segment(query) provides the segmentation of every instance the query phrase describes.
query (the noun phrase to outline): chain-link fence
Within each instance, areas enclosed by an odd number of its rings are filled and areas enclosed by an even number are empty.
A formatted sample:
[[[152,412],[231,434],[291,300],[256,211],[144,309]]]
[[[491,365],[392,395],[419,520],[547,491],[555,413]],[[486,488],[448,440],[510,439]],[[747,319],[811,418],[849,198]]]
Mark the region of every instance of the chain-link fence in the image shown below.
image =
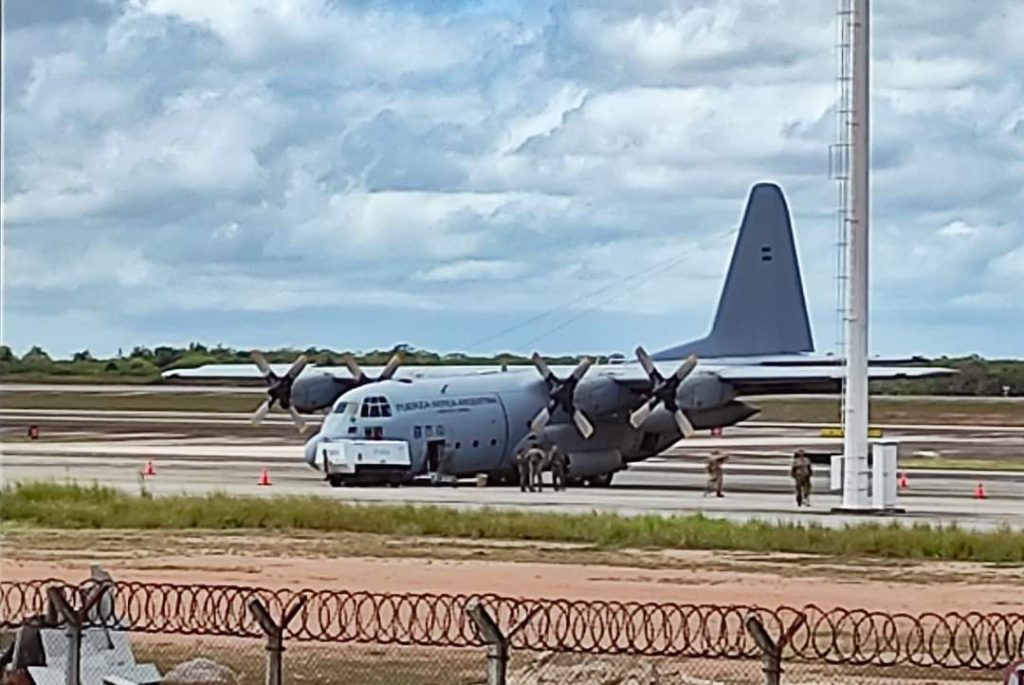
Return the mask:
[[[1024,657],[1024,613],[895,614],[844,609],[632,603],[481,596],[268,589],[256,587],[93,581],[77,584],[46,580],[0,584],[0,625],[8,635],[3,658],[5,677],[13,682],[118,683],[340,683],[361,685],[505,683],[516,685],[551,683],[659,684],[790,683],[999,683],[1005,669]]]

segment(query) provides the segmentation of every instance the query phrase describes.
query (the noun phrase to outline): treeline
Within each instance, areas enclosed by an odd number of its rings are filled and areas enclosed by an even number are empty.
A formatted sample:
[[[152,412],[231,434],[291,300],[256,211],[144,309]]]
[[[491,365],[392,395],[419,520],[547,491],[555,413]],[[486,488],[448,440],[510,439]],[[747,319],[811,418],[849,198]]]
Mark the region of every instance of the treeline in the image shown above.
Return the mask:
[[[1024,396],[1024,360],[989,360],[973,355],[959,358],[941,357],[926,361],[927,365],[957,369],[958,373],[947,377],[907,380],[877,381],[872,383],[872,392],[891,395],[953,395],[976,396]]]
[[[250,363],[249,351],[220,346],[208,347],[199,343],[192,343],[185,347],[161,346],[150,348],[139,346],[110,358],[96,358],[87,350],[76,352],[68,359],[54,359],[41,347],[33,347],[19,358],[8,346],[0,346],[0,376],[13,380],[115,380],[127,382],[151,382],[159,380],[161,372],[169,369],[214,364]],[[924,361],[920,364],[955,368],[959,373],[949,377],[903,381],[879,381],[872,384],[872,391],[879,394],[908,395],[1024,396],[1024,360],[989,360],[976,356],[954,358],[942,357]],[[522,365],[531,363],[528,357],[509,353],[495,355],[443,354],[406,345],[398,345],[393,348],[352,353],[361,365],[383,365],[395,352],[400,352],[406,365],[473,365],[496,364]],[[292,363],[301,353],[318,366],[340,365],[342,352],[325,348],[310,347],[304,350],[285,348],[262,351],[270,363]],[[546,357],[549,364],[576,364],[578,357]],[[621,355],[593,355],[599,364],[622,358]]]
[[[0,376],[16,380],[45,380],[55,378],[67,380],[102,380],[108,378],[136,382],[148,382],[158,380],[162,371],[177,368],[188,368],[209,364],[251,363],[250,351],[218,346],[210,347],[194,342],[185,347],[161,346],[151,348],[139,346],[110,358],[96,358],[87,349],[77,352],[67,359],[55,359],[37,345],[19,357],[8,346],[0,346]],[[496,355],[472,355],[461,353],[440,354],[402,344],[389,349],[351,353],[361,365],[384,365],[396,353],[401,353],[404,365],[472,365],[495,364],[521,365],[531,363],[528,357],[507,353]],[[304,354],[310,362],[322,366],[342,365],[342,352],[324,348],[311,347],[304,350],[285,348],[261,350],[269,362],[289,364]],[[578,357],[547,357],[548,364],[576,364]],[[609,356],[595,356],[599,363],[608,362]]]

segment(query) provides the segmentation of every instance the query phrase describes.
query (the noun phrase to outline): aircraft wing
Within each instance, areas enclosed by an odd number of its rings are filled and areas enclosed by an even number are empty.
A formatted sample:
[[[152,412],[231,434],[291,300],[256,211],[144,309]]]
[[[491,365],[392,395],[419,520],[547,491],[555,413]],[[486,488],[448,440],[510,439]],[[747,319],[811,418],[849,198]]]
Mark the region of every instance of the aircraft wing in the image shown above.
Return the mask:
[[[730,366],[716,369],[713,373],[723,381],[729,383],[741,395],[810,393],[836,391],[845,377],[845,369],[841,366],[804,366],[796,367],[774,366]],[[956,373],[954,369],[934,367],[869,366],[869,380],[892,380],[937,377],[946,376]]]
[[[752,364],[723,364],[716,360],[706,362],[701,360],[694,372],[694,377],[714,377],[733,387],[739,395],[818,393],[829,393],[838,391],[845,376],[844,366],[830,364],[815,366],[764,365],[760,362]],[[594,367],[588,378],[607,378],[623,386],[638,390],[649,387],[649,381],[643,369],[637,364],[619,364]],[[937,367],[869,365],[870,380],[925,378],[947,376],[957,372],[953,369]],[[678,364],[674,362],[657,362],[656,366],[660,374],[666,378],[674,373]]]
[[[170,369],[161,373],[162,378],[170,380],[189,380],[224,381],[261,380],[263,377],[256,364],[237,363],[233,364],[207,364],[199,367]],[[413,378],[462,376],[502,372],[499,365],[480,366],[462,365],[445,365],[399,367],[394,378]],[[299,376],[304,377],[315,375],[330,375],[340,379],[351,379],[352,375],[346,366],[318,366],[310,363]],[[383,372],[384,366],[362,366],[363,371],[373,378]],[[271,369],[279,376],[286,373],[291,364],[271,364]],[[517,367],[508,369],[532,369],[532,367]]]

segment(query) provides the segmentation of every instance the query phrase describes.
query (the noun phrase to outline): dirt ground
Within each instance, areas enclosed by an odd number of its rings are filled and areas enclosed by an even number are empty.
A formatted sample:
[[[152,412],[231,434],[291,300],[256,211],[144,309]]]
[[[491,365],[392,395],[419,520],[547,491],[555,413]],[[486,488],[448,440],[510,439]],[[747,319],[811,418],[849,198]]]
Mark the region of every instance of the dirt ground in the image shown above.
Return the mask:
[[[92,563],[99,563],[117,579],[185,583],[248,584],[272,587],[359,590],[384,592],[491,593],[514,596],[656,602],[779,605],[813,604],[911,613],[957,611],[1024,612],[1024,568],[962,563],[858,561],[802,556],[694,551],[606,551],[575,545],[396,539],[366,535],[309,535],[305,536],[127,532],[14,530],[3,534],[0,576],[5,581],[59,577],[72,582],[86,578]]]

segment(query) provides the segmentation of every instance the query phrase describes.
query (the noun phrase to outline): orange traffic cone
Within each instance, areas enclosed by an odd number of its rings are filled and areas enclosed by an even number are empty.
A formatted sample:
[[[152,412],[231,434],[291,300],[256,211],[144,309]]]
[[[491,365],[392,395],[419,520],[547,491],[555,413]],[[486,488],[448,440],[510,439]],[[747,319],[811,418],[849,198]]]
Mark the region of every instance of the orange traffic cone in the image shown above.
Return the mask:
[[[900,490],[904,490],[908,488],[909,484],[908,479],[905,472],[900,474],[898,481],[898,486]]]
[[[975,489],[974,497],[977,499],[985,499],[986,495],[983,484],[980,480]]]
[[[149,477],[156,476],[155,467],[152,460],[147,460],[145,467],[143,471],[143,476]]]
[[[270,486],[272,483],[269,474],[269,470],[265,467],[261,471],[258,482],[258,486]]]

